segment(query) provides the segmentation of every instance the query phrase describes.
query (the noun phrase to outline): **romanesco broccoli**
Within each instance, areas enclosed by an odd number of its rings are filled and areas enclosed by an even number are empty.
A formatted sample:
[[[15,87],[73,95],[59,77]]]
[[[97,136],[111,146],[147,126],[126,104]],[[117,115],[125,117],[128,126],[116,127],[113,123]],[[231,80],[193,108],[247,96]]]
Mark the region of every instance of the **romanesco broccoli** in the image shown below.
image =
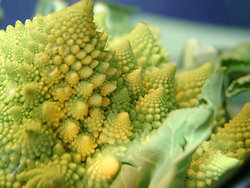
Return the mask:
[[[40,188],[65,187],[91,187],[95,188],[108,187],[119,173],[123,164],[129,164],[127,157],[133,143],[143,142],[140,146],[145,146],[147,142],[163,123],[170,112],[178,108],[198,106],[203,87],[213,72],[213,63],[207,63],[200,67],[187,73],[176,74],[176,66],[168,62],[168,54],[161,45],[154,30],[147,24],[139,23],[132,32],[123,37],[119,38],[115,45],[106,46],[108,35],[98,30],[93,17],[93,1],[87,0],[81,1],[61,11],[44,16],[38,15],[31,20],[26,20],[24,25],[18,20],[14,27],[8,26],[6,31],[0,31],[0,179],[0,187],[27,188],[36,187]],[[238,116],[212,135],[209,144],[209,150],[216,150],[216,155],[208,152],[206,148],[199,149],[204,153],[198,153],[195,164],[191,164],[188,174],[188,185],[193,185],[198,172],[198,186],[209,185],[228,169],[244,159],[249,151],[249,132],[248,128],[249,120],[249,103]],[[204,117],[203,121],[208,122],[211,109],[203,106]],[[206,167],[210,169],[209,174],[203,174]],[[203,168],[199,169],[200,163],[204,163]],[[220,161],[226,162],[220,167]],[[189,124],[195,123],[194,119]],[[226,141],[230,147],[226,147]]]
[[[199,188],[211,186],[215,185],[220,180],[221,176],[227,172],[227,171],[243,162],[250,154],[250,149],[249,145],[250,137],[249,131],[250,121],[250,103],[247,103],[237,115],[231,120],[227,123],[224,124],[224,127],[218,127],[215,133],[212,134],[209,140],[204,142],[195,152],[192,157],[192,161],[187,172],[187,176],[186,187],[195,187]]]

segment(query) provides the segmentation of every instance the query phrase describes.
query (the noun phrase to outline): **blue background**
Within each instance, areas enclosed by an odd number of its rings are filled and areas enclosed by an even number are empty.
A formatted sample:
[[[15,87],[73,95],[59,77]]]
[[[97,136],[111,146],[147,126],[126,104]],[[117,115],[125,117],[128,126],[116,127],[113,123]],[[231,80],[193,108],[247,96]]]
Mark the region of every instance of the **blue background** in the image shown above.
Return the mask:
[[[172,17],[185,19],[186,20],[224,25],[229,25],[242,27],[246,27],[250,28],[250,0],[108,0],[111,2],[118,3],[126,5],[131,5],[140,7],[141,11],[147,11],[145,12],[155,13]],[[2,0],[1,6],[4,10],[4,20],[0,23],[0,27],[5,29],[8,24],[14,25],[15,21],[18,19],[22,21],[33,16],[33,11],[34,11],[37,0]],[[68,0],[69,4],[78,1],[76,0]]]

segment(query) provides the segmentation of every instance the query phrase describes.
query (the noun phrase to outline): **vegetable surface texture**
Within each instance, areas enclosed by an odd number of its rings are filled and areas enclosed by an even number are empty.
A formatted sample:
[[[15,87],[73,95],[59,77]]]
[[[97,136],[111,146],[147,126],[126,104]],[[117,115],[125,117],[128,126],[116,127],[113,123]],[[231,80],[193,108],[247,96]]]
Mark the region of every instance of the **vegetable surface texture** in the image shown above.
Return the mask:
[[[93,2],[89,0],[82,0],[72,6],[55,13],[45,16],[37,15],[31,20],[26,20],[24,24],[17,20],[15,27],[8,26],[6,31],[0,31],[0,187],[49,188],[59,187],[64,188],[75,188],[90,187],[97,188],[113,186],[122,187],[132,184],[136,187],[156,187],[167,186],[164,177],[168,177],[171,168],[190,157],[192,153],[211,133],[217,112],[217,103],[220,95],[214,95],[209,92],[215,87],[221,88],[222,82],[223,70],[214,70],[214,65],[208,62],[198,68],[176,76],[176,66],[168,62],[168,54],[161,45],[154,30],[151,26],[140,22],[130,33],[121,38],[108,48],[106,44],[108,35],[97,29],[93,15]],[[218,173],[211,175],[208,184],[205,176],[196,175],[188,170],[188,186],[197,180],[192,176],[197,176],[199,181],[206,181],[207,184],[198,183],[199,187],[209,185],[227,170],[243,161],[249,153],[249,103],[241,113],[222,128],[212,135],[209,147],[202,145],[202,152],[194,160],[221,166],[219,161],[223,160],[227,164],[222,167],[211,167],[212,172],[220,169]],[[121,182],[125,172],[124,167],[134,169],[136,179],[125,178],[125,182]],[[230,147],[225,149],[226,134],[233,135],[236,130],[236,137],[230,136]],[[212,148],[219,153],[206,154]],[[145,159],[143,165],[137,160],[141,158]],[[137,156],[138,151],[142,152],[142,156]],[[191,162],[191,169],[196,168]],[[184,169],[188,168],[188,161]],[[185,176],[185,169],[181,175]],[[198,119],[193,120],[192,115]],[[159,168],[162,163],[164,168]]]

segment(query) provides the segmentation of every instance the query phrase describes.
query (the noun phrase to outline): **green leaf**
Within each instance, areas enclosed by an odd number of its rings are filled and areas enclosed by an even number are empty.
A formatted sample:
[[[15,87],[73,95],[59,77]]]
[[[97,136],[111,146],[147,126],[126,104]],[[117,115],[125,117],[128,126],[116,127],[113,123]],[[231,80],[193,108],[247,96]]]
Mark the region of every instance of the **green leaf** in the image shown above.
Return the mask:
[[[56,12],[63,9],[67,7],[68,5],[66,1],[67,0],[39,0],[36,7],[35,14],[33,15],[40,14],[41,14],[45,16],[46,15],[50,13]]]
[[[197,108],[182,110],[177,110],[167,119],[166,124],[168,125],[165,131],[168,132],[168,137],[165,136],[165,153],[163,163],[159,163],[151,180],[149,186],[150,188],[171,187],[184,187],[184,181],[185,173],[189,163],[190,157],[192,153],[200,144],[204,140],[210,135],[212,126],[212,110],[206,106],[202,106]],[[158,131],[164,132],[164,127]],[[180,182],[181,178],[183,180]],[[151,146],[151,143],[148,144]]]
[[[192,152],[199,146],[199,144],[209,136],[213,127],[213,122],[219,105],[221,101],[223,77],[225,72],[225,68],[220,68],[212,74],[212,75],[206,82],[203,87],[202,94],[200,101],[200,106],[195,108],[177,110],[170,113],[167,119],[146,143],[134,143],[129,150],[127,159],[125,160],[132,161],[138,168],[124,165],[121,170],[121,171],[116,180],[112,185],[115,187],[148,187],[152,188],[169,187],[183,187],[184,183],[185,173],[190,161]]]
[[[230,60],[234,60],[234,61],[250,63],[250,53],[249,55],[250,49],[250,42],[246,42],[239,44],[232,48],[227,50],[224,50],[220,56],[224,64],[223,65],[223,66],[230,65]]]
[[[237,95],[233,96],[229,98],[226,98],[227,109],[229,116],[230,120],[231,119],[237,115],[245,104],[250,101],[250,90],[244,92],[242,92]]]
[[[128,33],[133,29],[133,25],[131,20],[129,17],[130,14],[136,12],[138,8],[132,7],[128,7],[101,1],[96,3],[95,4],[94,8],[95,16],[95,21],[98,27],[98,29],[103,29],[109,36],[109,40],[114,38],[116,37],[120,37]]]
[[[194,38],[191,38],[186,41],[184,45],[184,49],[183,49],[181,58],[180,63],[180,68],[181,68],[185,70],[190,70],[198,67],[207,62],[214,62],[217,52],[216,48],[210,45],[204,44],[200,41]]]
[[[214,115],[216,115],[217,111],[222,99],[222,88],[223,80],[225,72],[225,67],[222,67],[216,71],[211,76],[206,82],[203,87],[202,92],[202,96],[200,100],[202,104],[202,101],[206,101],[204,102],[209,105],[214,111]]]
[[[218,107],[221,101],[223,77],[225,72],[225,68],[220,68],[212,74],[212,75],[206,82],[203,87],[202,94],[199,103],[200,106],[193,108],[177,110],[171,112],[165,121],[146,143],[134,143],[129,150],[126,160],[134,163],[137,168],[124,165],[121,170],[121,171],[116,180],[112,185],[115,187],[148,187],[152,188],[171,187],[183,187],[186,169],[187,169],[193,152],[200,144],[204,140],[208,138],[214,125],[213,122],[217,112]]]
[[[139,9],[138,7],[132,6],[127,6],[114,3],[107,1],[99,1],[96,3],[102,3],[109,7],[109,8],[122,13],[129,14],[137,12]]]
[[[213,110],[206,105],[194,108],[177,110],[171,112],[166,120],[158,130],[149,138],[147,142],[141,143],[136,143],[132,145],[127,154],[127,160],[136,164],[137,168],[124,165],[122,168],[120,173],[114,182],[111,187],[152,187],[166,187],[169,183],[174,184],[180,181],[172,182],[172,177],[178,175],[178,177],[182,176],[183,178],[188,164],[186,157],[190,155],[198,145],[210,135],[212,127]],[[178,168],[178,172],[174,169],[177,163],[182,168]],[[185,163],[179,163],[184,157],[185,159]],[[182,181],[183,185],[184,181]]]
[[[238,45],[233,48],[226,50],[222,51],[222,52],[219,57],[221,64],[221,66],[225,66],[227,69],[226,74],[227,72],[228,78],[228,82],[230,83],[231,81],[247,74],[250,72],[250,42],[246,42]]]
[[[236,95],[242,92],[249,91],[250,89],[250,74],[248,74],[246,75],[234,80],[233,81],[229,86],[226,91],[226,96],[230,98],[231,97]]]
[[[2,8],[0,6],[0,21],[3,19],[4,13]]]

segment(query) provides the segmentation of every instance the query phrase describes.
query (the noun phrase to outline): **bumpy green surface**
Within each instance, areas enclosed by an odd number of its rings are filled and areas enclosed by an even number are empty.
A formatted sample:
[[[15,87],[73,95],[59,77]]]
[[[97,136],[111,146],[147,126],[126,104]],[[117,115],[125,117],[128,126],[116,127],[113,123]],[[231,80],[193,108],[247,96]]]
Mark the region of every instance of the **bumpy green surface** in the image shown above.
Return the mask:
[[[197,105],[197,102],[201,95],[202,88],[205,82],[211,75],[213,71],[213,64],[208,62],[200,67],[190,71],[181,73],[177,76],[177,81],[176,98],[178,105],[182,108],[189,107],[193,107]]]
[[[17,20],[15,27],[8,26],[6,31],[2,31],[0,35],[0,89],[0,128],[1,132],[0,139],[0,187],[107,187],[120,169],[119,155],[114,152],[110,155],[102,154],[102,148],[124,145],[137,138],[139,132],[159,127],[169,111],[175,108],[175,65],[166,65],[163,70],[146,71],[138,59],[143,56],[147,58],[151,56],[150,63],[156,65],[167,60],[167,56],[162,50],[146,25],[141,25],[124,41],[119,44],[115,49],[109,50],[105,48],[107,35],[97,31],[93,21],[92,2],[88,0],[84,0],[59,12],[44,17],[40,15],[28,20],[23,24]],[[145,45],[150,47],[150,51],[138,53],[141,47],[135,39],[139,32],[146,38]],[[158,84],[151,85],[152,80]],[[157,52],[160,55],[152,55]]]
[[[199,188],[206,187],[210,187],[214,185],[219,180],[222,175],[232,168],[239,165],[239,161],[237,159],[229,157],[221,153],[221,151],[217,150],[213,150],[210,146],[208,142],[204,142],[196,151],[193,155],[192,160],[192,162],[187,172],[188,179],[186,182],[186,187],[190,187],[191,188],[195,187]]]
[[[231,120],[227,123],[225,123],[223,127],[218,128],[217,132],[211,135],[211,144],[213,148],[221,150],[223,153],[230,157],[234,157],[241,161],[242,163],[250,154],[250,103],[246,103],[248,104],[245,104],[241,111]]]
[[[107,35],[97,30],[93,18],[93,2],[89,0],[82,0],[74,5],[56,13],[44,17],[39,15],[23,24],[17,20],[15,27],[8,26],[6,31],[0,31],[0,172],[0,187],[24,187],[28,188],[35,187],[108,187],[119,173],[125,154],[133,143],[147,140],[163,122],[171,111],[179,107],[186,107],[195,106],[204,84],[212,73],[212,65],[208,63],[188,74],[188,78],[179,76],[176,83],[175,75],[176,71],[175,65],[168,63],[168,53],[163,49],[151,27],[141,23],[115,47],[111,49],[106,48]],[[248,136],[244,143],[249,147],[249,140]],[[189,93],[187,97],[181,95]]]
[[[206,187],[211,186],[219,182],[221,176],[227,172],[227,171],[243,162],[246,158],[250,156],[250,119],[250,103],[247,103],[242,109],[240,113],[227,123],[224,124],[224,127],[219,127],[216,132],[212,134],[209,140],[204,142],[195,152],[192,157],[192,161],[187,172],[186,187]]]

